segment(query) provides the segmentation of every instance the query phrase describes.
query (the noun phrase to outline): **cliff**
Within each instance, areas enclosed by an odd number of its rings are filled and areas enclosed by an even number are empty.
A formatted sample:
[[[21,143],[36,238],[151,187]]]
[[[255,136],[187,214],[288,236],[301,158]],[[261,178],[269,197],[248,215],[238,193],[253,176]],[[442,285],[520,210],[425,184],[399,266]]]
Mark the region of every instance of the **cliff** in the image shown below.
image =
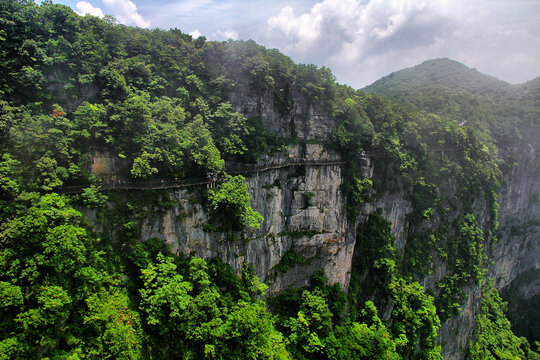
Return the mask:
[[[170,196],[176,202],[174,207],[153,220],[148,219],[143,224],[141,237],[166,239],[178,251],[206,258],[218,257],[231,265],[238,272],[244,262],[254,264],[257,275],[270,286],[269,294],[291,286],[304,286],[314,270],[324,269],[331,282],[347,285],[354,244],[354,225],[348,221],[345,213],[344,200],[340,190],[341,180],[341,165],[326,165],[327,161],[340,161],[339,155],[327,152],[319,145],[307,145],[303,148],[297,146],[267,159],[269,163],[288,163],[291,154],[295,159],[321,160],[319,165],[292,166],[257,172],[247,177],[247,181],[253,208],[262,214],[265,220],[260,230],[245,233],[213,232],[205,228],[209,216],[200,204],[189,200],[194,195],[188,190],[173,191]],[[283,272],[276,268],[286,253],[292,250],[307,259],[305,264]]]
[[[529,341],[534,341],[538,339],[538,324],[540,320],[540,315],[537,310],[540,304],[540,261],[537,256],[540,252],[540,161],[538,157],[539,139],[532,134],[538,133],[537,129],[532,128],[521,146],[517,147],[518,155],[516,165],[505,175],[500,197],[500,209],[498,241],[495,245],[493,252],[493,263],[490,270],[490,276],[495,279],[496,285],[504,299],[508,302],[508,316],[512,323],[512,328],[517,334],[528,337]]]
[[[263,215],[264,221],[259,231],[233,232],[220,232],[206,227],[210,215],[197,199],[197,190],[192,188],[170,191],[169,195],[175,206],[156,214],[150,211],[142,223],[141,239],[157,238],[167,240],[175,251],[204,258],[216,257],[228,263],[238,272],[244,263],[253,263],[258,277],[269,286],[267,296],[287,288],[305,286],[314,272],[323,268],[331,284],[338,283],[347,288],[354,256],[363,256],[354,253],[357,225],[367,219],[368,215],[377,211],[390,222],[398,251],[403,252],[410,226],[408,216],[413,209],[410,200],[403,191],[381,194],[362,206],[358,217],[352,220],[347,216],[345,196],[341,189],[343,181],[342,166],[344,162],[340,153],[327,149],[320,142],[328,137],[336,122],[328,116],[319,102],[310,102],[299,94],[293,94],[293,108],[286,114],[280,114],[268,93],[262,95],[246,91],[231,94],[231,101],[235,109],[249,116],[260,116],[269,130],[283,136],[297,136],[300,142],[272,155],[265,155],[258,160],[258,165],[285,164],[283,167],[266,169],[246,174],[252,207]],[[537,143],[533,143],[522,152],[517,164],[506,177],[500,196],[500,229],[499,240],[494,247],[491,274],[497,281],[499,289],[505,289],[522,274],[538,268],[538,261],[535,256],[540,245],[536,234],[538,214],[538,174]],[[445,359],[463,359],[475,326],[475,319],[481,298],[481,289],[476,285],[464,287],[465,300],[461,305],[462,312],[444,321],[438,335]],[[437,292],[437,283],[450,273],[444,262],[436,260],[431,266],[433,270],[418,281],[428,290]],[[102,154],[95,154],[93,169],[98,176],[114,177],[114,169],[121,167],[117,161]],[[377,159],[358,159],[364,176],[371,178]],[[519,291],[524,297],[537,295],[539,288],[536,278],[532,283],[520,287]],[[486,204],[481,201],[476,204],[477,213],[485,213]],[[298,260],[292,263],[287,260],[292,254]],[[306,161],[313,165],[299,165],[295,162]],[[437,219],[427,226],[437,227]],[[388,314],[391,308],[381,310]]]
[[[498,289],[505,289],[522,274],[528,271],[540,269],[540,261],[537,256],[540,252],[539,222],[540,216],[540,183],[539,178],[540,160],[537,155],[539,144],[538,139],[534,139],[532,143],[528,143],[518,149],[519,155],[516,164],[505,177],[500,196],[500,209],[498,241],[495,246],[493,254],[493,264],[491,268],[491,275],[495,278]],[[520,288],[518,292],[521,296],[529,297],[540,292],[538,279],[528,287]]]
[[[0,285],[8,297],[1,321],[8,357],[90,356],[112,348],[102,334],[110,325],[130,325],[110,334],[134,335],[138,339],[117,337],[134,353],[154,358],[219,356],[253,347],[252,334],[272,348],[281,338],[295,358],[351,358],[351,352],[379,338],[387,339],[387,354],[407,358],[439,358],[436,331],[445,359],[462,359],[476,328],[487,267],[503,293],[518,295],[509,307],[518,317],[530,309],[528,328],[533,330],[538,300],[538,175],[537,82],[514,87],[447,60],[436,60],[386,78],[372,91],[398,90],[390,100],[337,84],[329,69],[295,63],[284,55],[249,41],[207,42],[174,29],[169,31],[130,28],[89,16],[79,17],[66,6],[9,1],[0,4],[6,26],[2,54],[0,144],[0,205],[3,276]],[[268,286],[266,308],[258,280],[242,268],[247,262]],[[88,232],[71,205],[84,211],[95,233]],[[497,242],[494,234],[498,202],[500,227]],[[204,342],[192,331],[211,330]],[[231,332],[238,340],[237,349],[229,349]],[[222,259],[235,273],[219,261],[206,262],[196,257]],[[265,333],[253,326],[262,316]],[[488,325],[485,335],[491,337],[497,326]],[[502,167],[504,184],[497,201]],[[184,326],[187,319],[195,320],[189,331]],[[238,177],[214,175],[222,170]],[[216,327],[214,319],[229,328]]]

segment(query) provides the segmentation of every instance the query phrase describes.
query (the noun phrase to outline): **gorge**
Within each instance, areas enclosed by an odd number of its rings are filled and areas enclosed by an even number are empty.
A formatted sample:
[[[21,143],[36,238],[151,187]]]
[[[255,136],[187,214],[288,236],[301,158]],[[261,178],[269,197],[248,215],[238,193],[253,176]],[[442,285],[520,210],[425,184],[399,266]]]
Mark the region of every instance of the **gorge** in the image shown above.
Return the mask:
[[[293,63],[287,56],[249,41],[212,42],[173,30],[131,28],[91,16],[80,17],[63,5],[5,1],[0,6],[0,17],[4,23],[1,63],[0,262],[0,352],[7,358],[146,358],[443,359],[539,358],[533,343],[539,340],[540,188],[538,151],[540,84],[538,78],[522,85],[508,84],[448,59],[437,59],[391,74],[360,91],[337,83],[329,69]]]

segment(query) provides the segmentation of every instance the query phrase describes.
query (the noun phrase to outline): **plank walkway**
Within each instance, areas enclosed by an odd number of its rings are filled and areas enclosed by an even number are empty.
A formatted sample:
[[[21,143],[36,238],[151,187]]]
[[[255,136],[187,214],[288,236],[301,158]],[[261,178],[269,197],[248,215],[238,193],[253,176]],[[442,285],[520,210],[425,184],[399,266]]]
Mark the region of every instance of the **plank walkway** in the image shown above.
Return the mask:
[[[99,191],[122,190],[147,190],[170,189],[175,189],[221,182],[224,179],[217,177],[205,177],[201,178],[193,178],[178,180],[138,181],[132,182],[126,182],[122,181],[116,182],[104,182],[99,185]],[[226,167],[226,172],[231,175],[253,173],[258,173],[281,168],[300,166],[331,166],[344,164],[346,161],[316,160],[299,160],[275,164],[259,165],[231,164]],[[68,186],[58,189],[59,193],[68,195],[82,193],[91,184],[83,185]]]
[[[193,178],[178,180],[139,181],[127,182],[122,181],[118,182],[104,182],[99,184],[99,191],[122,190],[146,190],[169,189],[175,189],[221,182],[223,178],[215,177],[210,178],[206,177],[202,178]],[[239,174],[258,173],[281,168],[300,166],[331,166],[344,164],[346,161],[324,160],[300,160],[298,159],[276,164],[257,165],[239,164],[229,164],[224,167],[228,174],[234,175]],[[67,186],[57,189],[60,194],[75,194],[82,193],[90,184],[84,185]],[[433,152],[456,151],[463,150],[458,148],[430,148],[429,150]],[[380,152],[374,152],[369,154],[369,158],[379,156]]]

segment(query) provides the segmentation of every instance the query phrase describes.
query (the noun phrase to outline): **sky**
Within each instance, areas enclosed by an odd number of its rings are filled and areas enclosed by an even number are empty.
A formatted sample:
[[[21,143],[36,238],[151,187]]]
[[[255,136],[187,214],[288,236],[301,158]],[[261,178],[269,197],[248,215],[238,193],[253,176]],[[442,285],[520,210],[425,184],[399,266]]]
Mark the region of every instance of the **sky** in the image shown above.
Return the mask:
[[[146,28],[177,28],[196,37],[201,35],[211,40],[252,39],[268,48],[276,48],[299,63],[309,63],[330,68],[338,81],[356,88],[361,88],[392,72],[419,64],[426,60],[444,57],[459,61],[468,66],[511,83],[521,83],[540,76],[540,0],[287,0],[84,0],[55,0],[54,2],[68,5],[79,14],[89,14],[97,16],[112,15],[121,23]]]

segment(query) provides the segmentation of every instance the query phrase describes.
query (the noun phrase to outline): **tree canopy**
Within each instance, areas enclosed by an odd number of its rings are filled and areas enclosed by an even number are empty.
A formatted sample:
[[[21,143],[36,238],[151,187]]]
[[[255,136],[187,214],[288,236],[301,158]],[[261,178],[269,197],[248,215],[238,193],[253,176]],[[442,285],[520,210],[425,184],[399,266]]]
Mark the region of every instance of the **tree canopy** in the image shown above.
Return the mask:
[[[329,69],[294,63],[287,56],[249,41],[210,42],[175,30],[139,29],[118,24],[110,17],[79,16],[66,6],[47,1],[7,0],[0,2],[0,334],[0,359],[431,359],[441,359],[441,346],[435,341],[442,322],[458,313],[463,299],[462,288],[482,283],[483,301],[469,350],[470,359],[538,358],[524,339],[514,336],[504,313],[505,307],[492,283],[485,278],[490,246],[494,243],[498,214],[498,193],[503,171],[513,165],[509,139],[527,138],[536,128],[537,101],[534,83],[514,89],[487,77],[463,77],[463,69],[452,63],[450,76],[436,76],[439,87],[426,89],[413,81],[403,89],[410,73],[391,76],[367,90],[391,96],[395,101],[338,84]],[[287,289],[268,298],[250,263],[237,273],[218,259],[204,259],[171,252],[170,245],[156,239],[140,240],[143,221],[176,205],[167,191],[101,192],[93,161],[101,153],[117,166],[114,181],[146,182],[214,176],[220,178],[211,188],[195,188],[190,201],[199,202],[209,216],[203,230],[240,234],[246,243],[260,229],[265,219],[253,208],[245,176],[225,174],[229,164],[252,163],[289,145],[303,146],[312,141],[343,157],[341,194],[345,196],[347,216],[358,225],[349,289],[328,282],[323,272],[315,272],[308,287]],[[403,248],[397,248],[389,224],[376,209],[377,200],[389,193],[399,193],[410,205]],[[298,136],[298,126],[315,109],[325,115],[329,132],[325,138],[309,139]],[[285,275],[297,265],[308,266],[310,261],[291,246],[275,269]],[[419,285],[424,275],[435,273],[434,263],[447,269],[430,290]],[[69,196],[59,194],[72,185],[84,186],[82,193]],[[268,127],[268,113],[284,122],[282,128]],[[361,159],[376,157],[370,178]],[[359,217],[368,202],[374,211]],[[267,103],[245,104],[245,97]],[[397,91],[391,94],[384,83]],[[83,213],[94,220],[90,225]]]

